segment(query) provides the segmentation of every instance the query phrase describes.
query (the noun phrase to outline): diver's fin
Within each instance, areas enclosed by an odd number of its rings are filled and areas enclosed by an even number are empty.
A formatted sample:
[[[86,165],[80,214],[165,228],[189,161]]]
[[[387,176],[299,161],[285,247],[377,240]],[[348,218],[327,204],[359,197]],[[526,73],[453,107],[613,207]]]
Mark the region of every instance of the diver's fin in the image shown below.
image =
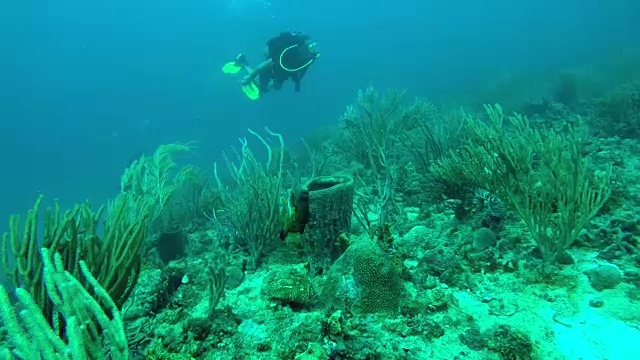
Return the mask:
[[[223,73],[228,74],[235,74],[247,66],[247,63],[246,58],[244,54],[239,54],[234,61],[229,62],[224,65],[222,69]]]
[[[254,100],[258,100],[260,97],[260,92],[258,86],[253,83],[253,82],[249,85],[243,86],[242,89],[245,94],[249,99]]]
[[[238,65],[235,61],[233,61],[225,64],[222,68],[222,72],[226,74],[235,74],[239,72],[243,67]]]

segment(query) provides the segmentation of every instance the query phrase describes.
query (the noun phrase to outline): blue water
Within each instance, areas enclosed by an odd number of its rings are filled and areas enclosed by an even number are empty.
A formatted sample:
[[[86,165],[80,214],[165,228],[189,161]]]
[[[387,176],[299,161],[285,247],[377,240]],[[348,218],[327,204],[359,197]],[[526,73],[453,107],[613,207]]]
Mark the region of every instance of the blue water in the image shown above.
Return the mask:
[[[78,0],[39,1],[29,0],[4,0],[0,2],[0,167],[0,230],[5,228],[4,221],[9,213],[23,213],[39,193],[63,200],[65,206],[89,198],[99,204],[119,190],[119,177],[132,155],[153,150],[159,144],[176,141],[198,141],[198,164],[207,166],[240,137],[246,135],[246,129],[266,126],[283,133],[289,143],[295,143],[305,131],[335,122],[346,105],[354,100],[357,89],[371,84],[381,88],[394,87],[409,88],[410,94],[448,101],[506,72],[559,68],[584,63],[617,49],[632,46],[640,37],[640,2],[619,0],[457,1],[400,0],[390,1],[313,1],[275,0],[268,6],[264,1],[230,0],[120,0],[100,1]],[[318,41],[321,58],[305,76],[302,93],[294,93],[291,84],[257,102],[249,102],[238,89],[237,79],[220,73],[220,67],[239,52],[245,52],[251,61],[257,62],[267,39],[287,29],[305,31]]]

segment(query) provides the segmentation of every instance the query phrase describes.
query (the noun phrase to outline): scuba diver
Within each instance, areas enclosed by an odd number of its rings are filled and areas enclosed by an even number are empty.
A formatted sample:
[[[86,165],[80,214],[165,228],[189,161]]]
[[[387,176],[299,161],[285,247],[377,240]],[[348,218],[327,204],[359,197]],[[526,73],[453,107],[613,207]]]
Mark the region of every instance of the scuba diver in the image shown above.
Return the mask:
[[[250,99],[255,100],[259,99],[261,95],[267,92],[271,89],[280,90],[284,82],[289,78],[293,81],[296,93],[301,90],[300,82],[311,64],[318,58],[319,54],[316,50],[316,43],[310,40],[309,36],[296,32],[284,32],[268,41],[265,53],[265,60],[255,68],[251,68],[248,64],[244,54],[238,55],[235,60],[224,65],[223,72],[229,74],[236,74],[243,70],[245,75],[241,82],[243,91]]]

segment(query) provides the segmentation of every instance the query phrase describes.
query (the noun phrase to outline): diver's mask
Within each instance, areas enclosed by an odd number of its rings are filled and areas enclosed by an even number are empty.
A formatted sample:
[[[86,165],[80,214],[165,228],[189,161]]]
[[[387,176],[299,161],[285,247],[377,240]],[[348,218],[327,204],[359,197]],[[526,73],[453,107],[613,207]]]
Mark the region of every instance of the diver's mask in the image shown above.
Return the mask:
[[[305,45],[306,45],[309,51],[309,52],[313,53],[317,53],[317,42],[308,40],[306,42],[305,40]]]
[[[317,43],[317,42],[309,40],[306,40],[302,46],[300,46],[299,53],[302,58],[309,59],[314,59],[318,56]]]

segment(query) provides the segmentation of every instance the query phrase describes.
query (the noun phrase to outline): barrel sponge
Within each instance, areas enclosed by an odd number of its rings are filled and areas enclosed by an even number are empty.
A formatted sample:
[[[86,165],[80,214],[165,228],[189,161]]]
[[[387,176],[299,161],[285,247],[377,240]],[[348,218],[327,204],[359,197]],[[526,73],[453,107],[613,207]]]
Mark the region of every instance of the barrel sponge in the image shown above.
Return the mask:
[[[335,260],[340,254],[340,250],[336,243],[338,238],[341,234],[349,231],[353,207],[354,189],[353,177],[345,175],[314,177],[305,185],[304,189],[308,194],[308,220],[304,233],[304,240],[313,257],[320,256],[326,256],[328,260]]]

